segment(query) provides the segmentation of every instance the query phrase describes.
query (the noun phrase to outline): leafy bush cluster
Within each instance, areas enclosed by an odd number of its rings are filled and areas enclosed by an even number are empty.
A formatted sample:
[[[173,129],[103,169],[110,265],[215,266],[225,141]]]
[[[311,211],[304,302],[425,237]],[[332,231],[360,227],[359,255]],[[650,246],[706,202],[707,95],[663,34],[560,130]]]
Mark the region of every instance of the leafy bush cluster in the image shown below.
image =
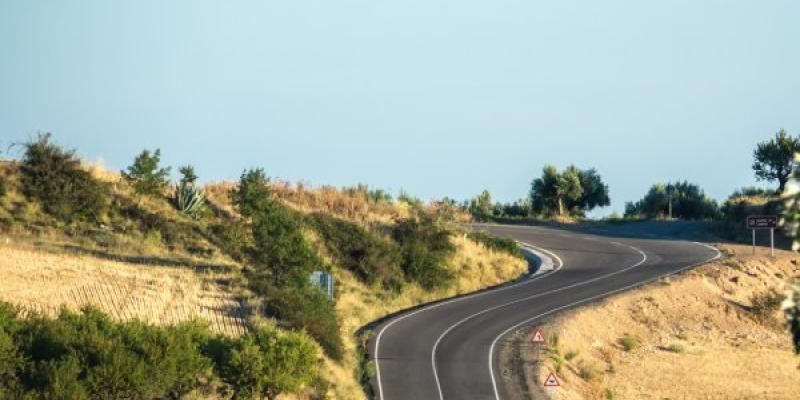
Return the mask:
[[[231,196],[239,212],[248,224],[250,240],[243,240],[245,258],[251,263],[247,276],[250,288],[264,300],[265,312],[285,320],[297,328],[304,328],[319,342],[331,357],[340,358],[342,351],[339,323],[335,313],[333,301],[320,291],[311,287],[308,281],[310,273],[323,267],[324,263],[303,234],[299,217],[274,198],[270,192],[266,175],[262,169],[254,169],[243,172],[238,187],[231,192]]]
[[[446,261],[455,251],[455,247],[450,240],[451,232],[435,223],[430,217],[422,215],[414,217],[398,220],[391,235],[401,248],[401,266],[407,279],[417,282],[426,289],[432,289],[445,286],[451,282],[454,277],[452,271],[447,268]]]
[[[92,308],[86,308],[79,314],[63,310],[55,320],[36,315],[21,317],[17,309],[6,303],[0,303],[0,398],[137,399],[166,398],[177,399],[196,391],[208,391],[215,382],[221,382],[232,390],[235,398],[253,398],[262,395],[274,396],[282,392],[295,392],[312,382],[317,376],[317,355],[313,342],[303,334],[279,332],[273,328],[257,328],[251,333],[236,339],[215,336],[204,326],[192,323],[165,327],[158,327],[135,321],[120,323],[110,320],[108,316]]]
[[[374,234],[357,224],[321,213],[312,213],[306,217],[307,223],[315,230],[322,240],[326,249],[331,255],[338,265],[354,273],[360,280],[369,284],[379,283],[385,288],[398,290],[403,282],[403,271],[400,266],[400,250],[397,245]]]
[[[514,240],[509,238],[494,236],[482,231],[470,231],[467,236],[472,240],[483,245],[487,248],[494,251],[504,252],[516,257],[523,257],[522,253]]]
[[[28,197],[39,202],[45,212],[66,223],[81,221],[95,222],[101,219],[108,206],[108,186],[97,180],[87,171],[81,168],[81,164],[74,151],[66,151],[51,141],[51,134],[44,134],[24,145],[25,151],[21,166],[21,181],[23,193]]]
[[[263,304],[268,316],[275,317],[290,324],[293,328],[304,329],[317,340],[328,355],[334,359],[340,360],[343,353],[339,321],[335,311],[335,304],[322,290],[311,286],[280,287],[273,285],[267,280],[250,279],[250,288],[263,299]]]
[[[698,185],[685,182],[663,184],[659,183],[652,186],[644,197],[635,203],[631,202],[626,203],[625,217],[663,218],[669,215],[669,205],[671,197],[672,217],[684,219],[712,219],[718,217],[720,212],[716,201],[706,196],[702,189]]]

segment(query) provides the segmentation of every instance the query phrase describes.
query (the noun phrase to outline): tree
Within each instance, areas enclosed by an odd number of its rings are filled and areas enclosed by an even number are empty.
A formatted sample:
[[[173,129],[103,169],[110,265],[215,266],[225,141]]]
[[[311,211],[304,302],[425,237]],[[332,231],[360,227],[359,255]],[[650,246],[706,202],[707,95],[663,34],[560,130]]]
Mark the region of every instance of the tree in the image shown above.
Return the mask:
[[[250,219],[263,202],[271,197],[271,192],[268,186],[269,180],[262,168],[248,169],[242,173],[238,187],[232,189],[230,195],[232,200],[238,209],[241,216]]]
[[[574,166],[570,166],[557,178],[555,190],[558,215],[564,215],[564,202],[573,202],[579,199],[583,194],[583,189],[580,180],[579,171]]]
[[[132,165],[128,167],[127,172],[122,172],[123,177],[131,183],[137,193],[145,195],[156,196],[161,195],[167,186],[171,168],[167,167],[159,169],[159,165],[161,156],[160,149],[156,149],[152,154],[149,150],[143,150],[135,159]]]
[[[190,165],[180,166],[179,171],[182,176],[180,180],[181,186],[194,186],[198,178],[198,177],[195,171],[194,166]]]
[[[531,185],[531,200],[533,210],[540,213],[547,212],[553,212],[557,207],[556,201],[557,193],[556,188],[559,174],[555,166],[548,165],[543,168],[541,177],[534,180]]]
[[[576,201],[572,202],[567,206],[571,209],[581,210],[590,210],[596,207],[601,207],[608,206],[610,202],[608,187],[594,168],[586,170],[578,170],[577,172],[583,192],[581,196]]]
[[[488,190],[484,190],[470,200],[469,211],[475,218],[481,221],[487,221],[493,214],[493,206],[490,192]]]
[[[784,129],[780,129],[776,134],[774,139],[758,143],[756,148],[753,153],[754,162],[752,167],[758,180],[772,181],[777,180],[778,184],[777,194],[782,193],[789,178],[796,165],[794,157],[796,152],[800,152],[800,138],[795,138],[788,134]]]
[[[231,196],[241,215],[251,221],[250,227],[253,239],[253,245],[248,251],[250,259],[255,265],[257,275],[267,277],[275,284],[294,283],[300,285],[306,284],[309,274],[323,263],[303,235],[299,222],[293,213],[271,195],[268,185],[269,180],[261,168],[244,171],[237,189],[232,189]]]
[[[626,203],[625,217],[662,218],[669,214],[669,193],[672,197],[672,217],[687,219],[697,219],[714,218],[719,215],[719,208],[715,200],[708,198],[699,186],[685,181],[665,184],[659,183],[652,185],[643,198],[635,203],[630,202]]]
[[[608,189],[594,169],[583,171],[572,165],[568,166],[561,174],[553,165],[548,165],[543,168],[541,177],[534,180],[531,185],[531,210],[541,213],[554,213],[558,215],[563,215],[567,212],[574,214],[580,214],[597,206],[608,204]],[[584,190],[583,181],[586,183],[588,190]]]

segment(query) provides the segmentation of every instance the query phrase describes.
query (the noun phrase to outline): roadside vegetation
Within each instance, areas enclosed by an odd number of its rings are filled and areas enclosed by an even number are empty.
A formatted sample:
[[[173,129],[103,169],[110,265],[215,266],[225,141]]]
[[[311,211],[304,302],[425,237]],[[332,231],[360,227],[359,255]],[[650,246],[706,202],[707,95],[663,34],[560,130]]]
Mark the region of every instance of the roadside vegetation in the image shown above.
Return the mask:
[[[170,326],[155,326],[136,321],[118,322],[94,308],[86,307],[78,314],[63,308],[56,319],[29,313],[23,316],[21,310],[7,303],[0,303],[0,385],[0,398],[61,398],[78,399],[101,398],[183,398],[190,395],[207,396],[216,393],[227,393],[235,399],[275,398],[278,394],[296,392],[317,379],[319,372],[317,347],[309,337],[301,332],[284,332],[270,326],[260,326],[237,338],[214,335],[204,324],[191,322]]]
[[[0,329],[17,359],[7,374],[8,389],[18,396],[43,397],[69,381],[76,398],[112,397],[111,392],[130,398],[177,398],[188,393],[196,397],[273,398],[279,394],[315,398],[364,398],[362,381],[371,375],[360,344],[363,326],[390,313],[428,301],[480,289],[511,280],[526,272],[527,264],[510,241],[464,230],[457,224],[470,218],[452,199],[424,202],[404,192],[395,198],[384,191],[361,185],[342,189],[272,181],[261,168],[244,170],[238,182],[199,184],[200,176],[192,165],[178,167],[178,182],[171,183],[172,168],[161,164],[161,150],[143,150],[120,174],[81,161],[74,151],[62,149],[47,133],[19,146],[23,155],[16,161],[0,161],[0,231],[7,238],[0,250],[6,257],[2,268],[14,268],[12,282],[70,272],[69,279],[47,281],[48,298],[21,297],[0,284],[0,298],[19,305]],[[192,361],[176,361],[166,348],[157,352],[168,360],[137,359],[141,354],[107,353],[109,363],[121,358],[127,367],[152,371],[123,377],[113,386],[99,386],[93,369],[114,370],[118,365],[86,364],[84,341],[107,341],[109,348],[134,340],[126,336],[131,332],[160,338]],[[23,326],[48,324],[50,331],[70,332],[58,346],[76,360],[57,355],[45,360],[26,352],[22,336],[12,336]],[[312,271],[325,271],[337,278],[333,299],[308,280]],[[46,269],[25,264],[47,262]],[[212,321],[213,330],[204,326],[203,319]],[[281,362],[283,356],[299,358]],[[151,315],[143,311],[162,310]]]

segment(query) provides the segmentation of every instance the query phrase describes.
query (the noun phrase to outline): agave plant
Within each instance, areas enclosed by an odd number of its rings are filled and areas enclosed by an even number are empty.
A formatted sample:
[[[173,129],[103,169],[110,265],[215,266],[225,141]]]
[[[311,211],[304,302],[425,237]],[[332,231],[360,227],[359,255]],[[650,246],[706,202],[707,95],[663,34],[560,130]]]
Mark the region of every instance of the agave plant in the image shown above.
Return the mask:
[[[176,184],[175,189],[174,202],[179,211],[184,214],[196,219],[199,217],[199,212],[205,201],[205,194],[202,189],[198,189],[192,184]]]

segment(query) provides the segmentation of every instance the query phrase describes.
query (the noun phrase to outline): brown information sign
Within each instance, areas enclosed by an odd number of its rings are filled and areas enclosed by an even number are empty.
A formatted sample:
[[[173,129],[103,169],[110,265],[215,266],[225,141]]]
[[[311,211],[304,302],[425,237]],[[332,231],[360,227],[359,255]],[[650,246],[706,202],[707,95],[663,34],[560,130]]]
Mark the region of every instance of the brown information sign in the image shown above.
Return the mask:
[[[749,229],[772,229],[777,228],[778,224],[778,217],[774,215],[759,215],[755,216],[748,216],[746,220],[748,230]]]

